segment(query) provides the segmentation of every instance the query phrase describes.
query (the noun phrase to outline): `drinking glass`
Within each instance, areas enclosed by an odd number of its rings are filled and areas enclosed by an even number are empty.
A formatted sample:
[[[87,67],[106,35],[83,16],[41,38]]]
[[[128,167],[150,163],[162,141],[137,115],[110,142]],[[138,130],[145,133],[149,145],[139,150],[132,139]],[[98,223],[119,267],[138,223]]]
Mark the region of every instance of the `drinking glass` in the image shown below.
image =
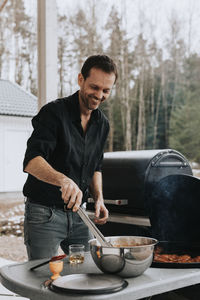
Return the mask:
[[[73,244],[69,246],[69,262],[72,264],[79,264],[84,262],[84,254],[85,246],[82,244]]]

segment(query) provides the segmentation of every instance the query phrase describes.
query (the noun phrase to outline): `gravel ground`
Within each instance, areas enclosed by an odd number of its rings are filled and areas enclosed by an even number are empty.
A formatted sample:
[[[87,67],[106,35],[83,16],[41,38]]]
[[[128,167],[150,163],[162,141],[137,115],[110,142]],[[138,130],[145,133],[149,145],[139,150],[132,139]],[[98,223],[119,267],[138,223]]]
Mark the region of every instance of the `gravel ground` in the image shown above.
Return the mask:
[[[4,236],[0,236],[0,257],[1,257],[8,260],[16,261],[20,262],[28,260],[27,259],[26,249],[23,241],[23,237],[11,236],[10,236],[2,235]]]
[[[0,257],[10,260],[15,261],[26,261],[27,257],[26,250],[23,239],[23,226],[24,204],[24,197],[20,194],[13,195],[11,194],[0,194]]]

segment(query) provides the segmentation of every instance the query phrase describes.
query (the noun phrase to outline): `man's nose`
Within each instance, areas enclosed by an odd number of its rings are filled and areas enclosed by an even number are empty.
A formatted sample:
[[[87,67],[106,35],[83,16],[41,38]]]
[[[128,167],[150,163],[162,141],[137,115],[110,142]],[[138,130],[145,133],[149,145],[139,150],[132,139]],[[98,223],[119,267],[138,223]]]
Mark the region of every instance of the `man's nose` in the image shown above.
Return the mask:
[[[95,93],[95,98],[98,100],[102,101],[103,97],[103,91],[100,91],[100,90]]]

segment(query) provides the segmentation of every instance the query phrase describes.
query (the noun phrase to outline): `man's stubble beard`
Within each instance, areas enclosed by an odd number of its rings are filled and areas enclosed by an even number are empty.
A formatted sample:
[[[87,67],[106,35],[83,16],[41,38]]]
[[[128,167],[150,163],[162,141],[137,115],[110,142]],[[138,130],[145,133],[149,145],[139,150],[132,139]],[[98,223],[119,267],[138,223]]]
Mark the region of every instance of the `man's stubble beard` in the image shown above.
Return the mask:
[[[90,98],[93,99],[91,98],[95,99],[96,98],[92,95],[84,95],[86,94],[82,91],[80,91],[80,95],[82,102],[87,109],[92,111],[97,109],[99,107],[95,108],[91,108],[89,104],[90,104],[89,100]]]

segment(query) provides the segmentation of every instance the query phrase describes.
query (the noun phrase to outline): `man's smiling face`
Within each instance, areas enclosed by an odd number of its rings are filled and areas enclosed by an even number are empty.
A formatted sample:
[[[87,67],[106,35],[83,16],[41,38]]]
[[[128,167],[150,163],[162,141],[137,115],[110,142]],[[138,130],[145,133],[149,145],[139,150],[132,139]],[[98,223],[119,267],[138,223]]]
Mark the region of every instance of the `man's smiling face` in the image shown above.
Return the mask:
[[[96,68],[91,68],[89,76],[85,79],[84,79],[82,74],[80,73],[78,77],[78,83],[80,87],[79,96],[79,98],[81,102],[80,104],[87,110],[94,110],[98,108],[100,104],[106,100],[109,96],[111,92],[111,90],[115,82],[115,74],[113,73],[107,73],[100,69]]]

